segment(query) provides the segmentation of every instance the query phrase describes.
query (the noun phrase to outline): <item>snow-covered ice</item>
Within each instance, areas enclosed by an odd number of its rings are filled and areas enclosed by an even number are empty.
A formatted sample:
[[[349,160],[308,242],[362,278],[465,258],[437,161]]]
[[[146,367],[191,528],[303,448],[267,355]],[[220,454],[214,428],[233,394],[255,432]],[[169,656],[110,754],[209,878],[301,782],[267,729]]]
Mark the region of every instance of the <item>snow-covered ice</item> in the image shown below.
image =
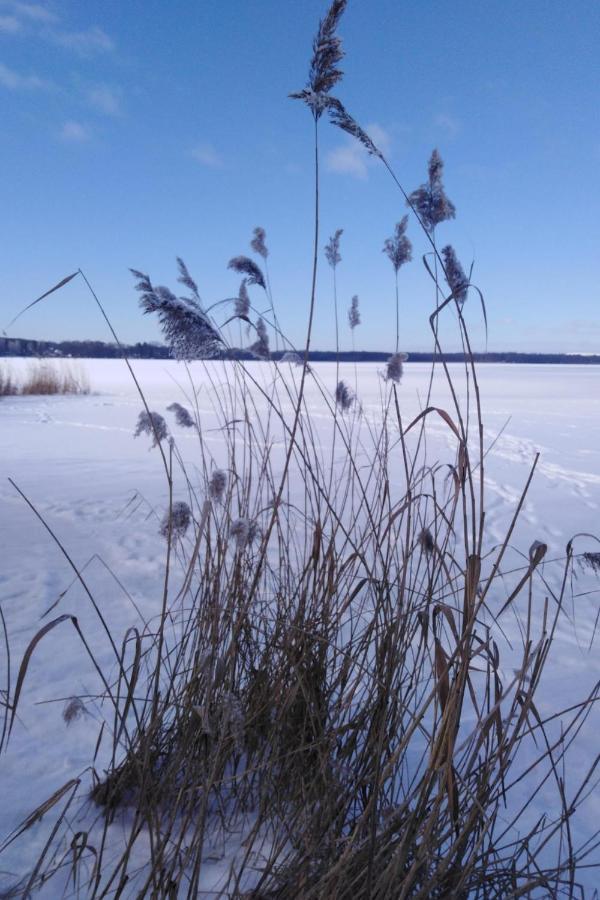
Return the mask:
[[[110,649],[82,588],[56,542],[7,479],[11,477],[43,517],[85,578],[115,636],[157,612],[161,600],[164,542],[157,533],[166,503],[166,485],[160,459],[147,437],[132,438],[141,402],[123,361],[89,360],[84,362],[93,392],[87,396],[17,397],[0,399],[0,547],[0,600],[10,639],[13,674],[31,637],[52,616],[72,612],[92,639],[100,661],[110,661]],[[562,569],[550,561],[564,557],[567,542],[575,533],[600,534],[600,369],[593,366],[485,365],[479,367],[486,447],[487,537],[490,544],[502,539],[538,451],[539,463],[511,544],[525,558],[532,541],[543,541],[549,548],[544,568],[550,588],[557,585]],[[91,702],[84,714],[67,726],[61,714],[69,697],[96,693],[95,675],[69,622],[64,622],[38,646],[31,664],[8,751],[0,761],[0,842],[48,795],[91,765],[101,712]],[[573,597],[556,635],[552,659],[541,687],[540,704],[545,713],[580,699],[600,677],[598,643],[589,646],[600,602],[600,581],[583,572],[572,585]],[[175,425],[165,408],[189,391],[188,371],[181,363],[137,360],[133,365],[151,408],[166,416],[185,459],[193,464],[198,438]],[[221,440],[207,370],[219,382],[226,381],[232,364],[193,364],[189,369],[197,386],[204,436],[218,465]],[[42,822],[0,856],[0,891],[24,876],[48,836]],[[376,419],[381,409],[381,365],[342,366],[342,374],[350,386],[356,385],[365,416]],[[418,414],[427,392],[428,365],[407,363],[399,394],[405,423]],[[432,419],[428,426],[429,457],[449,461],[456,447],[444,421]],[[598,713],[593,711],[582,733],[576,755],[583,770],[597,754]],[[593,831],[600,820],[600,788],[595,789],[582,807],[576,826],[579,838]],[[325,446],[331,437],[330,418],[317,392],[309,385],[307,398]],[[449,396],[440,371],[434,387],[434,403],[451,411]],[[335,364],[323,363],[314,367],[333,395],[336,381]],[[207,887],[227,870],[226,857],[207,871]],[[268,384],[269,364],[255,362],[248,367]],[[463,367],[451,367],[460,393],[466,390]],[[600,550],[589,536],[576,542],[576,550]],[[518,626],[512,613],[505,617],[507,631]],[[580,773],[566,773],[568,792]],[[25,366],[26,360],[10,360],[14,372]],[[588,862],[600,861],[597,849]],[[591,870],[589,886],[598,880]],[[54,605],[50,617],[41,618]]]

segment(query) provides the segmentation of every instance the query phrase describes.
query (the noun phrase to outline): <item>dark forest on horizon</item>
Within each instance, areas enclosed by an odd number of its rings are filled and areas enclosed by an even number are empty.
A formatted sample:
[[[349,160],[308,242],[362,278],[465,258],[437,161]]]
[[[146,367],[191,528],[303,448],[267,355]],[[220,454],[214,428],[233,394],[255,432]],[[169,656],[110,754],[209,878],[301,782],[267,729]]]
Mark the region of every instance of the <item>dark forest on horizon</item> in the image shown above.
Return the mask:
[[[18,338],[0,337],[0,357],[112,358],[120,358],[124,355],[132,359],[172,359],[169,348],[161,344],[143,342],[121,345],[95,340],[73,341],[47,341]],[[510,351],[474,353],[474,361],[484,363],[581,364],[600,364],[600,354],[533,353]],[[314,350],[309,353],[310,362],[352,362],[385,363],[389,357],[390,353],[375,351],[324,351]],[[251,360],[255,358],[250,352],[236,349],[222,353],[220,359]],[[407,362],[429,363],[435,358],[432,352],[409,352]],[[465,358],[463,352],[443,353],[443,359],[447,362],[463,362]],[[270,359],[278,362],[284,355],[284,351],[273,351]],[[436,355],[436,359],[441,359],[441,355]]]

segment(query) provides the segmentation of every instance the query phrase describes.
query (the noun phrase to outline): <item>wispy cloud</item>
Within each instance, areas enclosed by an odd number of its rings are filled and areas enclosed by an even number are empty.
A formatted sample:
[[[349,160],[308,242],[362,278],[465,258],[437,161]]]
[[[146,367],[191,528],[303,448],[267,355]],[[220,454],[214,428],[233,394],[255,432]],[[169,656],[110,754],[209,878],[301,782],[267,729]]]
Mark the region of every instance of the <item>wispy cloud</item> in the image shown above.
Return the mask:
[[[58,17],[46,6],[34,3],[20,2],[20,0],[3,0],[2,6],[7,7],[19,18],[37,22],[52,23],[57,21]]]
[[[101,84],[91,87],[87,92],[87,97],[90,105],[97,111],[108,116],[119,116],[123,113],[120,89]]]
[[[352,141],[352,143],[348,142],[332,150],[327,154],[326,161],[327,170],[340,174],[347,174],[360,179],[366,179],[368,174],[366,161],[367,155],[363,148],[356,142]]]
[[[0,0],[0,33],[32,35],[65,48],[82,57],[88,57],[113,51],[116,47],[113,39],[97,24],[82,30],[69,30],[57,14],[44,5],[35,3],[21,2],[21,0]]]
[[[435,127],[445,132],[450,137],[454,137],[461,131],[461,123],[457,118],[447,113],[439,113],[434,119],[434,123]]]
[[[352,137],[348,136],[343,143],[329,152],[326,158],[327,169],[338,174],[345,174],[363,180],[368,177],[368,168],[373,161],[361,143]],[[369,123],[365,129],[378,148],[387,156],[390,150],[391,142],[388,132],[381,126],[376,123]]]
[[[18,32],[21,27],[21,23],[17,17],[10,15],[0,15],[0,34],[13,34]]]
[[[51,82],[42,79],[35,75],[23,75],[1,63],[0,64],[0,86],[13,91],[24,90],[40,90],[52,88]]]
[[[93,26],[85,30],[79,31],[68,31],[56,28],[46,30],[45,35],[53,42],[70,50],[83,57],[88,57],[100,53],[110,52],[115,49],[115,44],[111,37],[99,26]]]
[[[89,127],[79,122],[73,120],[69,120],[64,123],[60,130],[59,135],[60,139],[69,143],[85,143],[90,141],[92,136]]]
[[[201,165],[212,168],[222,168],[224,164],[222,158],[212,144],[204,142],[194,145],[190,153],[191,157]]]

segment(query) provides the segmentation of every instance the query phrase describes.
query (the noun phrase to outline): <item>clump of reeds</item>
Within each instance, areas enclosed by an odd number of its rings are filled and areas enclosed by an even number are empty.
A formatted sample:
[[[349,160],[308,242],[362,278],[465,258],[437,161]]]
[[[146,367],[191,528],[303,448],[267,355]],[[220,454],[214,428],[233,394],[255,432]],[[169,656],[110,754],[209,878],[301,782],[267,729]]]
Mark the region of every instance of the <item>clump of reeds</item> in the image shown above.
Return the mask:
[[[0,368],[0,396],[10,396],[18,393],[18,388],[15,382],[9,367],[2,365]]]
[[[0,396],[16,395],[90,394],[90,385],[88,377],[83,367],[67,363],[62,360],[49,360],[43,359],[34,361],[29,366],[23,379],[15,378],[9,370],[0,368]]]

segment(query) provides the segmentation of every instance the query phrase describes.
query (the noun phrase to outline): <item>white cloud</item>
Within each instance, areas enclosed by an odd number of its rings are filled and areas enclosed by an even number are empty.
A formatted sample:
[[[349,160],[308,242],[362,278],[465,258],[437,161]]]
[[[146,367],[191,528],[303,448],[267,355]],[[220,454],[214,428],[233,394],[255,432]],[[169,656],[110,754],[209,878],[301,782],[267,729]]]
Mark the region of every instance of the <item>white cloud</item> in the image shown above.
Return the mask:
[[[438,128],[446,132],[447,136],[454,137],[459,133],[461,127],[460,122],[458,119],[449,114],[441,113],[434,118],[434,125]]]
[[[326,165],[328,170],[339,174],[346,174],[362,180],[367,179],[369,162],[373,161],[363,146],[356,138],[348,136],[343,143],[329,152],[326,158]],[[389,135],[385,129],[376,123],[371,123],[366,126],[365,130],[379,149],[387,156],[390,150],[391,143]]]
[[[90,105],[99,112],[109,116],[118,116],[122,114],[122,109],[120,91],[105,85],[98,85],[89,89],[87,95]]]
[[[47,89],[51,87],[51,83],[42,79],[35,75],[22,75],[16,71],[0,63],[0,86],[12,90],[30,90]]]
[[[15,14],[24,19],[28,19],[32,21],[44,22],[48,23],[57,21],[57,16],[47,7],[40,4],[21,2],[18,0],[8,0],[8,5],[5,0],[5,4],[11,8]]]
[[[366,152],[357,141],[353,140],[333,149],[327,154],[326,161],[327,170],[340,174],[348,174],[360,179],[366,179],[367,175]]]
[[[89,128],[85,125],[77,121],[69,120],[64,123],[59,133],[59,137],[64,141],[71,143],[83,143],[88,142],[91,138],[91,133]]]
[[[223,160],[214,147],[208,143],[204,142],[196,145],[191,151],[190,155],[200,164],[212,168],[223,168]]]
[[[385,156],[389,156],[391,148],[391,138],[388,132],[381,126],[376,123],[368,123],[365,129],[367,133],[371,138],[375,144]]]
[[[95,25],[81,31],[71,31],[63,27],[59,16],[45,5],[36,3],[21,2],[21,0],[0,0],[0,33],[14,33],[22,31],[52,42],[68,49],[83,57],[87,57],[100,53],[105,53],[114,50],[115,44],[112,38],[100,27]]]
[[[15,33],[19,31],[21,27],[21,24],[17,17],[10,15],[6,16],[2,15],[0,17],[0,33],[9,34]]]
[[[106,32],[98,26],[93,26],[83,31],[72,32],[56,29],[48,30],[46,33],[50,40],[84,57],[90,56],[99,53],[112,51],[115,46],[114,42]]]

